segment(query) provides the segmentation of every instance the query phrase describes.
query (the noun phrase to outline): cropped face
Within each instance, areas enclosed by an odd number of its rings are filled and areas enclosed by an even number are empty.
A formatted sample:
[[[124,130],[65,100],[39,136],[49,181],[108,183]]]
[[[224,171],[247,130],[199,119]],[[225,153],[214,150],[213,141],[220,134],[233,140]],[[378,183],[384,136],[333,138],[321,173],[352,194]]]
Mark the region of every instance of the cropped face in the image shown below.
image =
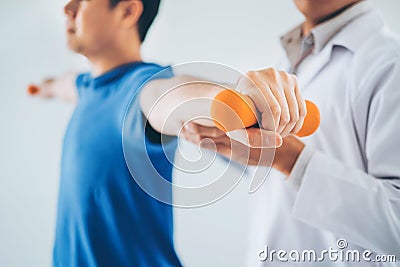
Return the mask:
[[[70,0],[64,9],[65,14],[67,18],[67,29],[66,29],[68,44],[71,50],[89,57],[94,56],[108,48],[112,47],[117,27],[117,17],[115,14],[115,9],[111,9],[110,6],[109,0]]]
[[[313,21],[317,21],[347,6],[360,1],[361,0],[294,0],[297,7],[300,12],[303,13],[306,18]]]

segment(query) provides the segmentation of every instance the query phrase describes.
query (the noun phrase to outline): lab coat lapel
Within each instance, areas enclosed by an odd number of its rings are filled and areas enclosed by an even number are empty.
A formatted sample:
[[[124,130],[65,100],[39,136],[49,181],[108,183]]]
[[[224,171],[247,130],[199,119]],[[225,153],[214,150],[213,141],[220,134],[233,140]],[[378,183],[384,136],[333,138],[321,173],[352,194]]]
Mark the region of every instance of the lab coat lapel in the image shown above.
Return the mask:
[[[307,64],[308,68],[298,75],[298,81],[300,88],[304,88],[310,84],[310,83],[322,70],[331,60],[333,48],[336,46],[341,46],[353,52],[357,50],[369,37],[371,32],[381,29],[384,25],[383,20],[378,11],[373,11],[364,15],[360,18],[350,23],[345,27],[330,41],[326,45],[319,54],[315,55],[311,61]],[[365,25],[372,25],[369,27],[365,27]]]
[[[330,61],[332,53],[332,49],[333,45],[329,42],[325,47],[320,53],[320,54],[315,56],[308,64],[310,67],[305,70],[297,77],[300,88],[305,88],[320,72]]]

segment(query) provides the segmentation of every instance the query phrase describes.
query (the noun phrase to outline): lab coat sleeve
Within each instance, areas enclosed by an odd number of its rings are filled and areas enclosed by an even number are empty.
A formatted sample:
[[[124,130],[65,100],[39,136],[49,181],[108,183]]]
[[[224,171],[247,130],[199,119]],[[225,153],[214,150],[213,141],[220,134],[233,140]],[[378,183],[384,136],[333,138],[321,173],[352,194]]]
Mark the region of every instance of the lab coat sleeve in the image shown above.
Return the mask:
[[[307,165],[315,151],[312,147],[311,149],[308,145],[305,145],[302,151],[298,157],[291,171],[289,176],[286,179],[286,183],[290,186],[295,190],[296,190],[297,192],[300,187]]]
[[[371,86],[369,103],[358,103],[356,99],[355,105],[368,105],[368,115],[365,120],[365,140],[360,140],[364,145],[366,171],[349,166],[344,162],[329,156],[319,151],[314,152],[307,163],[300,183],[292,213],[295,218],[320,229],[325,229],[354,244],[379,254],[388,255],[396,255],[396,259],[400,259],[400,103],[400,59],[386,65],[377,80],[373,76],[367,83]],[[359,119],[357,113],[355,111],[355,119]]]

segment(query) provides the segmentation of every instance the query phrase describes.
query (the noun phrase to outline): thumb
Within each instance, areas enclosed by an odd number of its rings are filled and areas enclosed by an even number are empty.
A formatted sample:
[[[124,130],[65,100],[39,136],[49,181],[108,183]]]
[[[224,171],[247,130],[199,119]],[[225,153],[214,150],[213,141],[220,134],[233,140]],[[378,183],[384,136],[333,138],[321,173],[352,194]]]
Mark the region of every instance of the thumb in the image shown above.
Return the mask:
[[[282,146],[282,137],[275,132],[257,128],[251,128],[249,129],[242,129],[231,131],[226,133],[228,137],[235,141],[239,142],[249,147],[254,148],[274,148]]]

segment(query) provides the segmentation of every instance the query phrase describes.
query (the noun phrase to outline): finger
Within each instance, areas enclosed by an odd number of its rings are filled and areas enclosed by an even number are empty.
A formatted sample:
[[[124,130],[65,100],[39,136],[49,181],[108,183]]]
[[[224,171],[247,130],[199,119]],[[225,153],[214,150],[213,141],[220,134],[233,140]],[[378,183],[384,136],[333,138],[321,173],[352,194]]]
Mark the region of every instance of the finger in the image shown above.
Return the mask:
[[[200,125],[192,122],[185,125],[185,129],[189,132],[193,133],[198,134],[204,137],[216,138],[225,136],[225,132],[215,127],[209,127]]]
[[[280,73],[282,80],[282,85],[284,90],[286,101],[288,105],[289,111],[289,121],[284,128],[281,133],[280,133],[282,137],[284,137],[290,134],[297,123],[299,119],[299,109],[296,96],[295,95],[295,80],[294,82],[295,77],[285,72],[280,72]]]
[[[216,152],[228,158],[231,158],[232,154],[232,152],[231,145],[228,145],[224,143],[214,143],[214,144],[207,142],[202,142],[201,144],[201,148]]]
[[[203,137],[199,135],[192,134],[185,132],[180,137],[193,144],[203,147],[204,146],[208,146],[206,147],[212,146],[216,144],[224,144],[230,146],[231,142],[231,139],[226,136],[218,138],[210,139],[212,138]]]
[[[229,144],[231,143],[231,139],[228,136],[224,135],[223,137],[209,138],[211,137],[201,136],[200,134],[200,142],[208,140],[207,141],[208,143],[212,142],[217,143],[224,143]]]
[[[188,127],[183,127],[180,133],[179,137],[184,139],[192,143],[197,145],[201,145],[202,142],[213,143],[224,143],[224,142],[228,144],[230,143],[230,139],[224,134],[223,136],[219,136],[215,137],[204,136],[196,132],[192,132],[185,129]]]
[[[282,139],[280,135],[274,132],[255,128],[249,129],[242,129],[229,132],[227,134],[230,138],[247,146],[253,148],[273,148],[278,147],[282,145]]]
[[[295,85],[294,91],[298,106],[299,113],[299,117],[297,122],[292,131],[293,134],[299,132],[303,125],[305,117],[307,113],[306,106],[306,104],[300,92],[300,90],[298,86],[297,78],[293,75],[294,77],[294,87]]]
[[[270,88],[264,83],[260,83],[256,74],[256,72],[248,72],[245,76],[240,79],[237,85],[237,88],[241,93],[250,97],[254,103],[257,109],[261,114],[261,125],[263,129],[274,131],[279,124],[280,114],[281,110],[278,102],[272,93]]]
[[[265,83],[259,87],[263,86],[264,89],[256,89],[258,92],[254,94],[249,95],[255,104],[257,108],[261,113],[261,124],[262,128],[268,130],[273,131],[277,130],[281,122],[281,111],[282,113],[281,105],[272,92],[272,89]]]
[[[279,72],[274,69],[269,69],[267,73],[266,79],[264,81],[269,87],[272,93],[276,99],[279,105],[280,109],[279,124],[277,124],[276,132],[280,134],[284,129],[290,120],[289,108],[286,99],[282,82],[281,75]]]

